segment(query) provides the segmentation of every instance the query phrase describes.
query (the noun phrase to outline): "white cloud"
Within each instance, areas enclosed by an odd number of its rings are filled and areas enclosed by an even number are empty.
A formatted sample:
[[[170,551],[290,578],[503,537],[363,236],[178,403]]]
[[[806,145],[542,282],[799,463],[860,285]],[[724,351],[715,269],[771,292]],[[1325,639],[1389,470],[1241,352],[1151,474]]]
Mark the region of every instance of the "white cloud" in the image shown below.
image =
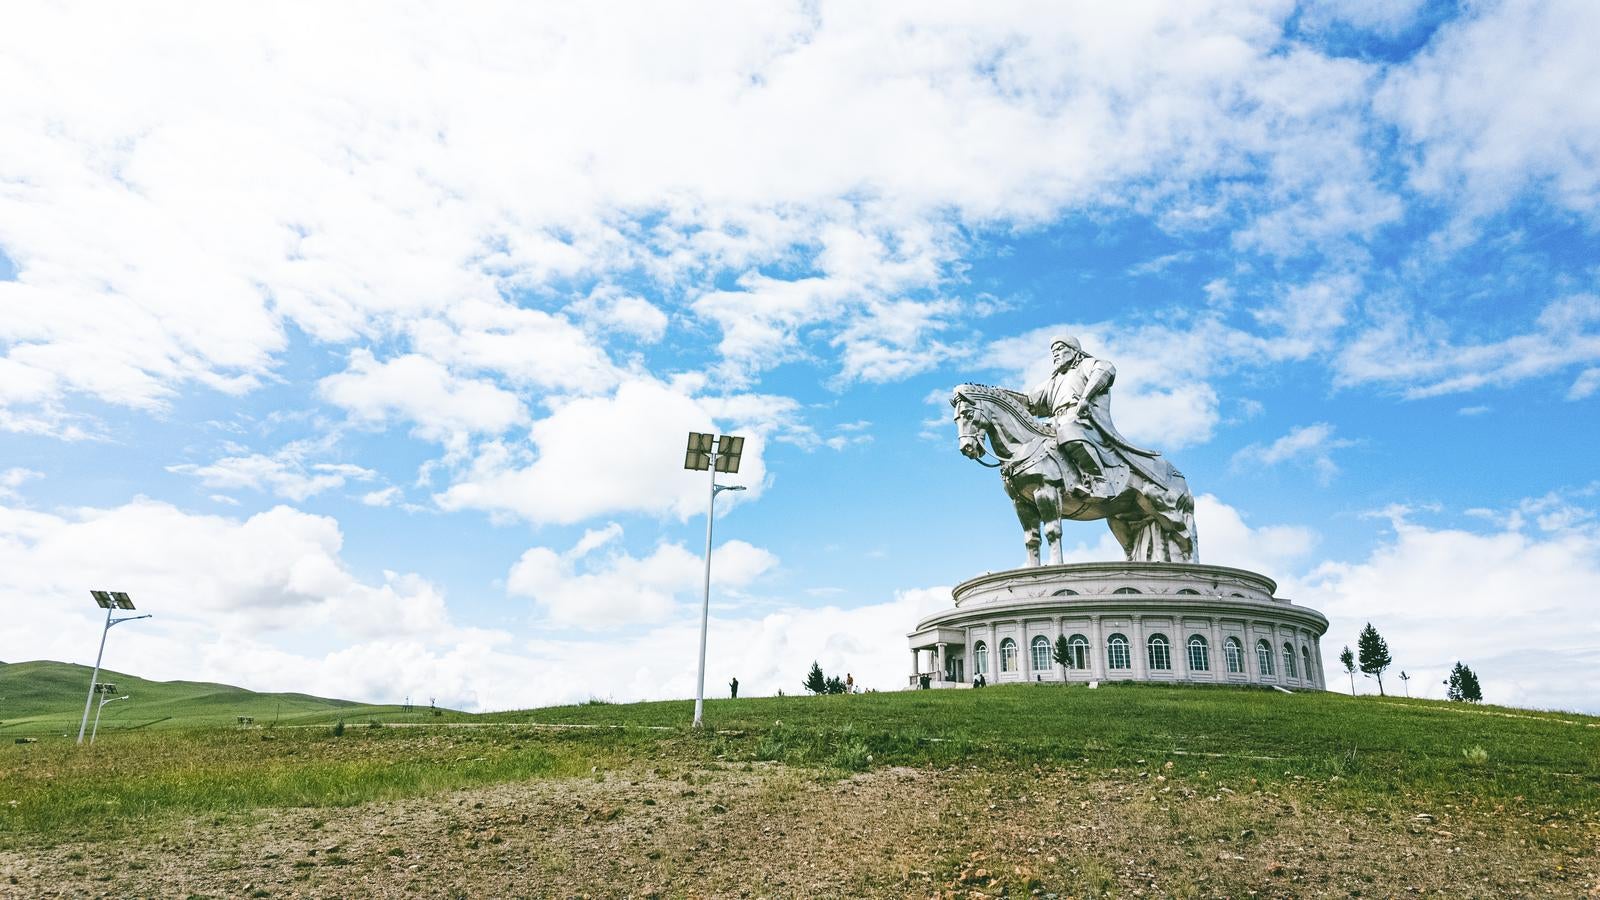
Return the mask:
[[[289,634],[328,628],[350,640],[399,635],[448,640],[453,632],[440,591],[415,575],[387,572],[382,583],[370,584],[354,578],[339,557],[343,537],[335,520],[281,506],[245,519],[187,513],[166,503],[140,499],[112,509],[79,509],[60,515],[0,507],[0,601],[41,614],[39,622],[0,634],[0,658],[80,658],[87,628],[54,633],[50,624],[77,620],[92,607],[84,596],[87,586],[107,586],[129,591],[143,607],[159,614],[147,630],[170,636],[194,627],[224,641],[255,633]]]
[[[658,342],[665,334],[669,321],[667,314],[644,298],[626,293],[612,286],[602,286],[569,307],[569,311],[598,329],[626,334],[646,343]]]
[[[418,434],[434,440],[447,441],[465,434],[499,434],[527,421],[527,411],[515,395],[492,384],[455,375],[434,359],[410,353],[381,363],[367,350],[353,350],[346,371],[325,377],[318,385],[322,397],[348,411],[357,421],[378,427],[394,419],[414,423]]]
[[[587,334],[563,318],[537,309],[515,307],[497,300],[454,303],[443,316],[414,320],[408,327],[413,348],[419,354],[457,370],[499,374],[520,386],[594,393],[616,385],[619,375],[605,354]],[[621,323],[632,329],[642,325],[643,313],[628,305]]]
[[[705,511],[705,475],[683,470],[682,448],[690,431],[709,431],[718,420],[729,421],[714,408],[727,402],[694,398],[658,382],[631,378],[609,397],[588,397],[569,400],[530,426],[531,451],[494,441],[484,446],[456,482],[434,498],[444,509],[479,509],[543,523],[573,523],[595,516],[627,511],[688,516]],[[747,436],[740,473],[728,480],[749,486],[745,497],[760,496],[766,476],[763,454],[766,429],[758,424]],[[744,424],[735,416],[730,423],[736,428]]]
[[[380,489],[365,493],[360,498],[361,503],[368,506],[381,507],[391,506],[403,499],[403,490],[395,485]]]
[[[1456,205],[1471,217],[1499,212],[1530,187],[1573,214],[1595,222],[1600,205],[1600,101],[1595,92],[1578,87],[1600,83],[1600,64],[1589,37],[1600,30],[1600,6],[1585,0],[1520,0],[1513,2],[1472,6],[1464,19],[1445,25],[1416,60],[1391,70],[1374,103],[1378,112],[1398,125],[1402,139],[1414,148],[1417,161],[1411,172],[1412,186]]]
[[[44,477],[42,472],[22,467],[11,467],[0,472],[0,500],[17,498],[18,493],[17,489],[27,481]]]
[[[1445,395],[1490,387],[1505,387],[1527,379],[1554,374],[1578,364],[1600,361],[1600,295],[1572,294],[1545,305],[1528,331],[1488,343],[1456,343],[1446,323],[1407,311],[1393,310],[1374,318],[1374,323],[1348,343],[1336,361],[1337,384],[1386,384],[1410,399]],[[1584,382],[1581,375],[1574,389]]]
[[[946,336],[958,312],[942,295],[975,232],[1044,223],[1065,211],[1136,208],[1179,230],[1241,221],[1240,244],[1283,256],[1368,234],[1395,214],[1360,143],[1373,65],[1283,47],[1284,6],[1208,2],[1173,10],[1127,6],[1042,16],[1028,8],[750,7],[707,24],[644,3],[596,30],[587,10],[506,6],[463,16],[390,16],[304,5],[269,18],[219,6],[202,14],[37,6],[14,18],[0,73],[4,182],[21,187],[0,197],[0,240],[17,276],[0,284],[0,344],[10,367],[7,427],[50,428],[49,405],[78,395],[153,410],[196,386],[238,394],[272,378],[293,328],[323,342],[375,345],[401,337],[437,364],[555,390],[607,391],[618,379],[599,344],[541,305],[576,281],[599,285],[569,311],[593,330],[659,340],[667,314],[626,285],[642,280],[720,331],[726,376],[835,347],[839,382],[904,378],[961,349]],[[493,402],[449,426],[487,430],[515,416]],[[1231,176],[1245,170],[1256,180],[1248,192]]]
[[[1594,367],[1583,370],[1570,387],[1565,397],[1569,400],[1581,400],[1586,399],[1600,390],[1600,367]]]
[[[506,581],[508,593],[531,598],[544,617],[555,626],[594,630],[611,630],[661,622],[678,610],[678,602],[703,584],[703,558],[678,544],[661,544],[642,559],[623,552],[612,552],[599,561],[587,560],[594,552],[621,537],[621,527],[613,523],[603,530],[589,530],[573,549],[561,554],[544,547],[529,548],[512,567]],[[736,539],[719,545],[712,554],[713,586],[736,589],[744,587],[777,566],[777,558],[767,551]]]
[[[1332,452],[1337,449],[1352,446],[1354,441],[1334,437],[1336,427],[1325,422],[1293,427],[1289,432],[1266,445],[1251,444],[1234,453],[1232,462],[1235,469],[1253,466],[1274,466],[1287,462],[1294,462],[1310,468],[1320,484],[1327,485],[1339,470],[1332,458]]]
[[[297,502],[325,491],[342,487],[349,481],[370,481],[378,477],[376,472],[357,465],[330,463],[310,463],[305,459],[310,448],[302,444],[291,444],[271,456],[260,454],[224,457],[206,465],[192,464],[178,464],[167,466],[167,471],[195,476],[208,488],[224,490],[242,488],[266,491]]]
[[[1598,712],[1594,673],[1600,662],[1600,622],[1592,598],[1600,572],[1600,535],[1589,518],[1546,500],[1527,505],[1543,523],[1537,531],[1527,528],[1520,513],[1504,512],[1480,531],[1417,525],[1403,509],[1392,512],[1393,535],[1359,563],[1323,563],[1290,587],[1296,600],[1322,610],[1331,620],[1330,632],[1322,644],[1329,685],[1336,687],[1346,678],[1336,656],[1346,642],[1353,647],[1360,628],[1370,620],[1386,639],[1396,663],[1384,678],[1387,691],[1399,694],[1398,672],[1403,669],[1417,678],[1411,685],[1412,696],[1443,696],[1441,683],[1456,660],[1464,661],[1480,675],[1488,702]],[[1376,685],[1358,678],[1358,687],[1375,691]]]

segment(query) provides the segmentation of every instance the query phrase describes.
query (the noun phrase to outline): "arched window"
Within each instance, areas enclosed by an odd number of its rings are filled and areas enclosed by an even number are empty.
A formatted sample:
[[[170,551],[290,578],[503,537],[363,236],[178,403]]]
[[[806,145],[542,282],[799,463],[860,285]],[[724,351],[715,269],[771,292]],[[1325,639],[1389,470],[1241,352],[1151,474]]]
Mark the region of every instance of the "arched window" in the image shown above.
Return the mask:
[[[1112,593],[1116,595],[1134,595],[1142,593],[1138,589],[1131,587],[1122,587],[1114,590]]]
[[[1225,640],[1224,647],[1226,665],[1228,673],[1243,673],[1244,669],[1242,644],[1236,637],[1230,637]]]
[[[1273,656],[1272,648],[1266,640],[1262,639],[1256,644],[1256,650],[1260,672],[1263,677],[1270,677],[1274,675]]]
[[[1171,670],[1171,661],[1170,646],[1166,637],[1161,634],[1153,634],[1147,640],[1147,658],[1150,670]]]
[[[1131,659],[1129,649],[1129,643],[1126,637],[1119,633],[1113,633],[1107,640],[1107,664],[1109,669],[1115,669],[1125,670],[1131,668]]]
[[[1235,598],[1246,599],[1245,595],[1238,592],[1234,592],[1229,594],[1230,597]]]
[[[1004,638],[1000,644],[1000,672],[1006,672],[1015,671],[1017,667],[1017,649],[1015,641],[1010,638]]]
[[[1078,592],[1071,589],[1060,589],[1052,593],[1052,596],[1077,596]]]
[[[1044,635],[1034,636],[1030,643],[1030,649],[1032,660],[1032,666],[1035,671],[1048,670],[1052,663],[1050,641]]]
[[[1295,654],[1292,645],[1286,642],[1282,645],[1283,667],[1284,674],[1286,678],[1297,678]]]
[[[1209,650],[1208,643],[1203,636],[1196,634],[1190,637],[1188,641],[1188,658],[1189,668],[1193,671],[1209,671]]]
[[[1178,595],[1192,595],[1197,596],[1201,594],[1198,590],[1188,588],[1184,588],[1174,592]]]
[[[975,666],[975,670],[974,674],[987,674],[989,670],[988,665],[988,660],[989,650],[984,641],[977,641],[974,646],[973,653]]]
[[[1308,648],[1302,645],[1301,652],[1302,654],[1304,679],[1309,682],[1316,682],[1312,675],[1312,663]]]
[[[1085,671],[1088,667],[1089,641],[1083,634],[1075,634],[1069,640],[1069,656],[1071,668]]]

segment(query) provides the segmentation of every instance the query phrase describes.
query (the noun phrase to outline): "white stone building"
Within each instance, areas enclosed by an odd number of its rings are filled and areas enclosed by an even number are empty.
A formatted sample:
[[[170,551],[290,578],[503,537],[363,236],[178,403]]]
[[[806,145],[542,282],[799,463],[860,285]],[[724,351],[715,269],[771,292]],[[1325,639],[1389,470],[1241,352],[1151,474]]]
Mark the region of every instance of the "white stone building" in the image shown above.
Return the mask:
[[[1107,562],[1040,566],[987,574],[962,583],[953,590],[954,608],[923,619],[909,636],[912,655],[911,686],[916,688],[926,676],[930,687],[970,686],[980,672],[988,682],[1133,681],[1271,685],[1293,690],[1325,688],[1319,640],[1329,625],[1322,614],[1275,596],[1275,581],[1242,569],[1186,563]],[[1068,638],[1068,667],[1053,661],[1057,637]]]

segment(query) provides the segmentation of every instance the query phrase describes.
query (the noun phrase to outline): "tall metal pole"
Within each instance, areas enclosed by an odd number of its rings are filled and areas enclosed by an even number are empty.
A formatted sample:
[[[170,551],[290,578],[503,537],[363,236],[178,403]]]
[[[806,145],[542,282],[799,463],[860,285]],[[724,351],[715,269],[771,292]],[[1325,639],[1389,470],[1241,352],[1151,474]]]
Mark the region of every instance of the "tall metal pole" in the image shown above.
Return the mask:
[[[705,556],[704,584],[700,638],[696,700],[694,713],[693,728],[703,728],[704,685],[707,642],[712,543],[716,489],[717,451],[720,447],[715,445],[710,457]]]
[[[111,625],[112,608],[108,607],[100,645],[90,684],[83,716],[76,743],[81,745],[84,741],[84,735],[87,727],[89,710],[92,704],[95,691],[95,684],[97,680],[107,634]]]

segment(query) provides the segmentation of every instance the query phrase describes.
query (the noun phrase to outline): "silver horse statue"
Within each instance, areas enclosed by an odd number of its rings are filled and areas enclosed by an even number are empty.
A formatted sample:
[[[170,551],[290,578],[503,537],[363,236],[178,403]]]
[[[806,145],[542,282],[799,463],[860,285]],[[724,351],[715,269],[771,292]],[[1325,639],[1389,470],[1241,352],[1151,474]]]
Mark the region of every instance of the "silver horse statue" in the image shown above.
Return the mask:
[[[966,456],[1000,471],[1002,483],[1023,526],[1029,566],[1041,565],[1041,532],[1050,545],[1050,563],[1062,563],[1061,519],[1087,520],[1104,519],[1130,562],[1196,562],[1198,557],[1193,498],[1183,474],[1156,452],[1135,447],[1116,435],[1111,441],[1126,464],[1107,470],[1110,480],[1100,480],[1100,490],[1085,490],[1083,476],[1058,446],[1054,425],[1029,413],[1029,396],[1002,388],[978,384],[956,386],[951,399],[959,436],[959,450]],[[992,464],[982,461],[987,452],[998,461]]]

